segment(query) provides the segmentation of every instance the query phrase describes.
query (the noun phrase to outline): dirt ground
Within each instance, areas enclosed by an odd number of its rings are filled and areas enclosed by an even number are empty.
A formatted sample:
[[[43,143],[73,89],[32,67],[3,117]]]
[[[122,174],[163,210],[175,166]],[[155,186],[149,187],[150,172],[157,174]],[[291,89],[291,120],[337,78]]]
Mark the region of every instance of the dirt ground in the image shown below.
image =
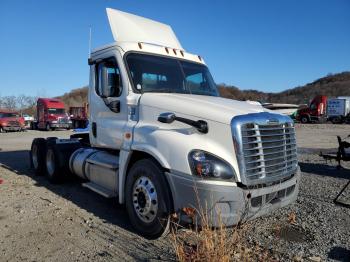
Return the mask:
[[[169,238],[152,241],[144,239],[133,231],[123,206],[118,206],[115,200],[108,200],[80,186],[79,181],[73,180],[61,185],[52,185],[43,177],[35,176],[29,168],[29,148],[34,137],[69,137],[71,131],[55,131],[51,132],[30,131],[22,133],[10,133],[0,134],[0,178],[3,182],[0,186],[0,261],[126,261],[175,260],[174,252]],[[336,135],[343,137],[350,135],[350,125],[313,125],[296,125],[300,165],[302,173],[302,181],[300,193],[297,202],[286,208],[277,211],[265,217],[252,221],[252,241],[281,253],[285,253],[284,257],[288,259],[302,258],[341,261],[350,261],[350,210],[333,204],[332,200],[337,193],[350,177],[349,165],[345,165],[346,169],[339,171],[334,167],[334,163],[329,166],[317,155],[321,151],[330,151],[337,147]],[[289,228],[286,234],[276,235],[272,229],[274,224],[284,221],[292,211],[296,214],[296,227],[304,232],[298,235]]]

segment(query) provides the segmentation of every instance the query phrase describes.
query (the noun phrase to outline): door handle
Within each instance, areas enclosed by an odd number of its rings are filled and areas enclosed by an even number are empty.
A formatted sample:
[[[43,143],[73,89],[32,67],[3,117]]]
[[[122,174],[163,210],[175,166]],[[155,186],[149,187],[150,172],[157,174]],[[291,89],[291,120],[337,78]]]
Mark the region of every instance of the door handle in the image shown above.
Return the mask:
[[[95,138],[97,137],[97,126],[96,122],[93,122],[92,125],[92,133]]]

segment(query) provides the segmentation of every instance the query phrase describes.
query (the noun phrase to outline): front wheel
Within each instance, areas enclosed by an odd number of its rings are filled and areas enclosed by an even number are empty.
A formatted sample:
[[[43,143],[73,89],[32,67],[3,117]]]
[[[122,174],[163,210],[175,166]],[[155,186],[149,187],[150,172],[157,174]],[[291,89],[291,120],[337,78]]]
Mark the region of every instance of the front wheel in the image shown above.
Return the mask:
[[[304,124],[308,123],[309,121],[308,117],[306,116],[302,116],[301,118],[301,122]]]
[[[170,226],[171,200],[170,191],[162,168],[154,161],[150,159],[143,159],[136,162],[131,168],[126,180],[126,208],[131,222],[135,229],[145,237],[153,239],[166,235],[169,231]]]
[[[46,131],[50,131],[51,129],[50,124],[48,122],[46,125],[46,129],[45,127]]]

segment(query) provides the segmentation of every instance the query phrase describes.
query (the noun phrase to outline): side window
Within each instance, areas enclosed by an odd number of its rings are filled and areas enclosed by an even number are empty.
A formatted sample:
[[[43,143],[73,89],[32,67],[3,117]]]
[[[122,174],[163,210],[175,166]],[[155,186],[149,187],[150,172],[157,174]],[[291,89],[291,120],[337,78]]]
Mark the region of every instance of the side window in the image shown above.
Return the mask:
[[[96,65],[96,84],[95,89],[96,87],[96,93],[100,96],[105,98],[108,97],[118,97],[121,95],[122,91],[122,87],[121,80],[120,71],[114,59],[110,59],[101,62]]]

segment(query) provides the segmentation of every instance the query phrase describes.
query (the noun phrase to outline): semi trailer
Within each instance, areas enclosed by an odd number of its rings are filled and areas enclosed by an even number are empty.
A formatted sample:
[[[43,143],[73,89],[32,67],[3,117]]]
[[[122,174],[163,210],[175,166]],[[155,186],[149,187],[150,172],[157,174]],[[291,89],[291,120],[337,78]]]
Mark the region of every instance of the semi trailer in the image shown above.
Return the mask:
[[[300,173],[298,165],[294,124],[290,117],[272,112],[258,104],[221,98],[209,71],[202,57],[185,51],[170,26],[145,18],[108,8],[107,14],[115,42],[92,51],[88,62],[90,69],[89,94],[89,132],[73,134],[70,139],[48,138],[35,138],[32,143],[30,157],[32,166],[37,174],[45,174],[52,183],[62,182],[67,176],[75,175],[83,179],[82,185],[107,198],[116,198],[119,203],[125,205],[131,223],[138,232],[148,238],[157,238],[168,232],[172,217],[178,217],[180,223],[201,223],[196,219],[200,210],[210,213],[209,222],[214,228],[222,223],[229,227],[244,219],[251,219],[285,206],[296,200],[300,181]],[[194,209],[195,217],[183,212]]]
[[[76,129],[79,128],[81,128],[82,129],[87,127],[88,121],[88,112],[87,108],[88,108],[87,104],[84,104],[84,106],[74,106],[69,107],[69,113],[70,119],[72,123],[72,127]]]

